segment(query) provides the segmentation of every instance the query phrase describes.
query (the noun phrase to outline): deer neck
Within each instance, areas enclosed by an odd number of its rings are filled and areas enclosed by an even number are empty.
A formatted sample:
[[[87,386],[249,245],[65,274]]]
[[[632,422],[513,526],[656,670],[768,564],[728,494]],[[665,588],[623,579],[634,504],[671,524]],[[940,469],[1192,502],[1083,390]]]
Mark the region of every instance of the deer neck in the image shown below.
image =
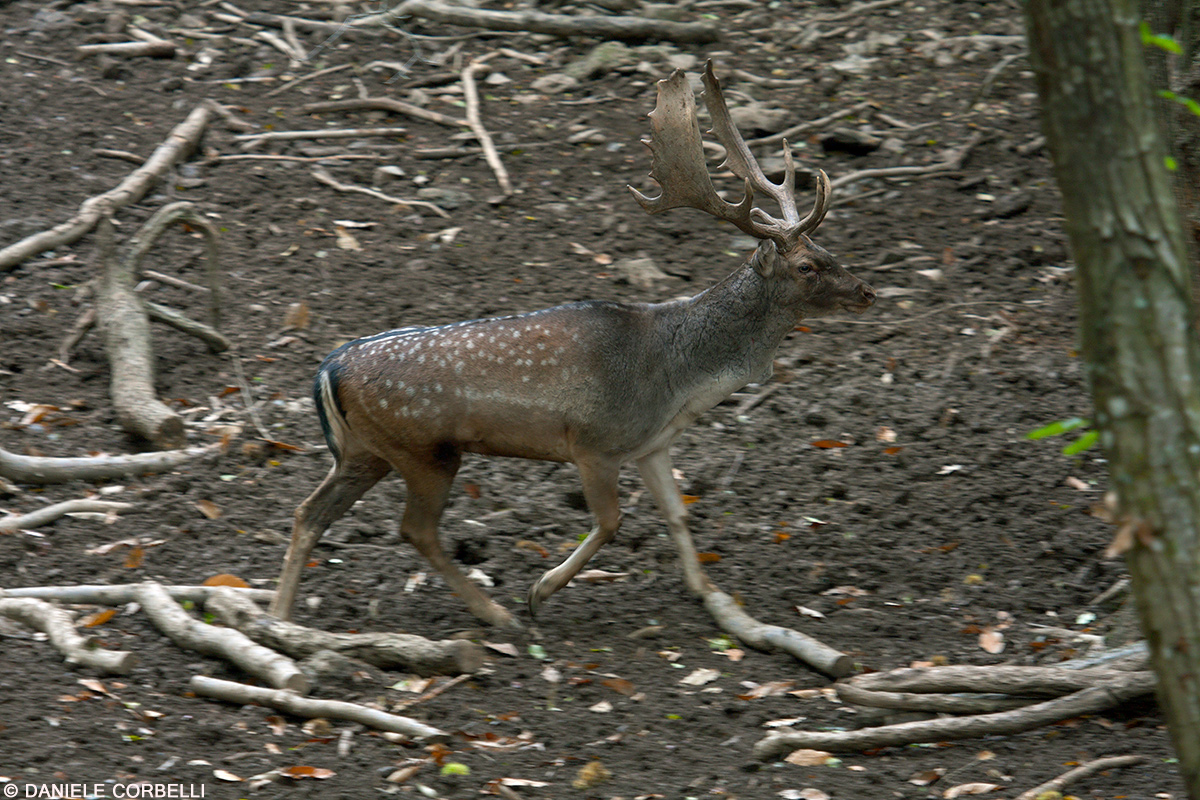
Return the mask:
[[[793,313],[780,306],[772,291],[772,286],[748,265],[733,273],[718,284],[685,302],[677,324],[675,342],[681,351],[675,365],[681,374],[677,375],[678,385],[702,385],[715,381],[731,385],[731,392],[750,382],[762,382],[770,377],[774,355],[779,345],[796,322]]]

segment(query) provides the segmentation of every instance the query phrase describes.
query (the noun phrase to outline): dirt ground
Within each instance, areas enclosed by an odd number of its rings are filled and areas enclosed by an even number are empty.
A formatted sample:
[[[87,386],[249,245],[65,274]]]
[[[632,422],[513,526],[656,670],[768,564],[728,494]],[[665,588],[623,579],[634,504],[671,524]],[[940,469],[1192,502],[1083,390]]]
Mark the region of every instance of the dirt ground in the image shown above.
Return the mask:
[[[752,137],[870,103],[801,136],[798,163],[838,178],[866,168],[933,165],[975,140],[961,167],[935,175],[842,184],[816,240],[880,292],[867,315],[814,320],[783,343],[773,385],[750,388],[703,416],[673,449],[708,574],[761,620],[810,632],[874,671],[930,661],[958,664],[1052,664],[1088,650],[1064,628],[1126,642],[1115,603],[1091,604],[1124,575],[1123,563],[1102,558],[1112,528],[1091,514],[1105,490],[1105,467],[1094,451],[1070,458],[1058,440],[1027,441],[1026,432],[1089,411],[1084,375],[1077,352],[1072,277],[1049,163],[1042,148],[1018,2],[904,1],[852,14],[843,2],[697,2],[682,17],[714,21],[725,34],[717,45],[630,44],[614,64],[585,71],[573,86],[553,79],[589,54],[597,40],[482,32],[407,19],[377,37],[299,31],[312,59],[296,66],[221,3],[18,1],[0,6],[0,246],[68,219],[84,199],[113,187],[136,166],[96,151],[121,149],[144,159],[202,99],[215,99],[261,131],[400,125],[406,135],[275,143],[249,151],[218,118],[198,154],[117,219],[122,240],[168,200],[189,199],[220,228],[224,328],[237,354],[211,355],[202,343],[163,326],[154,328],[159,396],[188,417],[190,442],[214,441],[213,425],[243,426],[223,456],[169,473],[129,480],[108,497],[135,504],[112,522],[70,517],[36,531],[0,535],[0,586],[138,582],[197,583],[219,572],[272,588],[297,506],[330,466],[308,393],[317,364],[339,342],[391,328],[508,314],[589,298],[652,302],[699,292],[737,267],[753,246],[729,227],[687,210],[649,218],[626,193],[626,183],[650,192],[647,119],[657,78],[713,57],[732,105],[782,110],[742,127]],[[324,726],[191,696],[185,686],[194,673],[244,680],[235,667],[176,648],[133,607],[92,630],[106,647],[137,651],[142,666],[96,691],[77,682],[102,676],[67,667],[47,643],[12,624],[0,628],[0,777],[16,786],[145,782],[189,786],[209,797],[475,797],[505,777],[545,783],[503,789],[527,798],[933,798],[962,783],[997,784],[988,797],[1011,797],[1095,756],[1143,753],[1144,765],[1091,777],[1070,791],[1093,799],[1182,797],[1162,716],[1150,701],[1015,736],[850,754],[818,767],[756,762],[750,750],[775,721],[815,729],[855,727],[856,712],[819,693],[754,695],[778,680],[794,691],[828,686],[828,680],[785,655],[736,650],[684,587],[665,526],[632,469],[622,477],[623,530],[592,562],[623,580],[570,586],[549,600],[528,633],[486,632],[397,533],[404,485],[386,480],[331,529],[304,573],[296,620],[329,631],[386,630],[514,644],[516,657],[492,649],[481,673],[406,712],[456,734],[439,757],[337,721]],[[48,364],[82,309],[75,289],[94,277],[92,236],[0,274],[0,447],[56,457],[146,450],[116,425],[101,337],[84,338],[66,366]],[[495,582],[492,594],[526,621],[524,591],[590,527],[574,467],[538,462],[468,459],[441,526],[448,552]],[[419,158],[420,150],[473,145],[454,128],[382,112],[304,114],[303,103],[367,94],[409,100],[457,117],[465,112],[456,72],[472,58],[505,47],[482,82],[483,112],[517,192],[503,203],[483,157]],[[316,696],[390,705],[412,697],[404,675],[367,670],[321,684]],[[174,59],[76,59],[77,44],[128,40],[127,25],[171,39],[181,50]],[[177,228],[154,248],[146,267],[201,282],[202,240]],[[0,498],[2,510],[20,513],[106,487],[21,485]],[[449,217],[359,194],[340,194],[311,177],[316,165],[343,181],[442,204]],[[331,778],[281,780],[258,788],[232,781],[288,766],[332,770]],[[147,295],[199,318],[205,305],[199,295],[161,283]],[[330,5],[239,0],[239,10],[328,16]],[[272,438],[303,451],[262,448],[246,403]],[[642,281],[624,267],[649,257],[663,275]],[[827,137],[835,127],[872,135],[867,145]],[[699,667],[720,673],[702,687],[680,682]],[[23,403],[57,407],[29,425]],[[284,89],[288,78],[355,64]],[[308,158],[220,160],[243,152]],[[404,782],[386,780],[405,765],[420,768]],[[443,774],[437,763],[465,765],[468,774]],[[762,160],[780,155],[775,144],[754,148]],[[656,624],[656,639],[628,636]]]

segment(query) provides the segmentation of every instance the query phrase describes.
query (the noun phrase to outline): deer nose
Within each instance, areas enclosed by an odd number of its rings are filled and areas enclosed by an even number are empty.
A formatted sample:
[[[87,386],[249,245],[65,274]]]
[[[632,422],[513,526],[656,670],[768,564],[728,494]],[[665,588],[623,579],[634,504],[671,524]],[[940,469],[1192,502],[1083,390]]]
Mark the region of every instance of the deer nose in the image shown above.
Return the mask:
[[[875,302],[876,296],[875,290],[868,284],[864,282],[859,286],[859,292],[863,300],[864,305],[870,306]]]

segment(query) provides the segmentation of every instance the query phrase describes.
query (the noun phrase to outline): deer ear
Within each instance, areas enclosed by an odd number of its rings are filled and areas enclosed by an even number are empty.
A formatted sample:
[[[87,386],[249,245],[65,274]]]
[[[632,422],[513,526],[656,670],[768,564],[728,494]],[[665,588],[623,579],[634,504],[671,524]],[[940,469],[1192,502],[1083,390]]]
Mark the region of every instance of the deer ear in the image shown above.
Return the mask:
[[[778,253],[775,243],[768,239],[761,242],[750,259],[750,264],[757,273],[764,278],[769,277],[774,273],[778,257]]]

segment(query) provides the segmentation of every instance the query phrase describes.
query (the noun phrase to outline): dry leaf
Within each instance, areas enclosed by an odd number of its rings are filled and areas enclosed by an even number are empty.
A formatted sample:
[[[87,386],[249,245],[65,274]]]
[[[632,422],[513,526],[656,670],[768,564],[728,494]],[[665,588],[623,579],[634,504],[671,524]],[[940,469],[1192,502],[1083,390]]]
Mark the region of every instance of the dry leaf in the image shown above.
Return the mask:
[[[228,771],[220,769],[213,770],[213,776],[222,781],[235,782],[242,782],[244,779]]]
[[[204,580],[202,586],[226,586],[240,588],[249,588],[249,584],[244,580],[232,574],[222,573],[210,577]]]
[[[280,736],[285,733],[287,726],[286,720],[282,716],[274,715],[266,717],[265,721],[275,735]]]
[[[923,771],[913,774],[908,780],[908,782],[917,786],[927,786],[939,780],[945,774],[945,769],[941,768]]]
[[[796,606],[795,609],[799,614],[817,619],[823,619],[826,617],[822,612],[802,606]]]
[[[214,520],[220,518],[223,513],[217,504],[210,500],[202,499],[196,502],[196,506],[207,519]]]
[[[702,498],[699,496],[683,494],[681,497],[682,501],[685,505],[689,505],[697,502]]]
[[[697,668],[678,682],[681,684],[691,686],[701,686],[716,680],[721,676],[719,670],[704,668]]]
[[[302,301],[289,304],[285,312],[284,319],[284,330],[301,330],[307,328],[310,320],[310,312],[306,302]]]
[[[1001,788],[999,785],[987,783],[978,782],[957,785],[946,790],[942,796],[948,800],[966,795],[972,795],[983,794],[991,792]]]
[[[111,620],[117,613],[116,609],[105,609],[85,616],[80,620],[80,624],[84,627],[89,628],[96,627],[104,624]]]
[[[507,643],[492,643],[484,641],[484,646],[499,653],[515,658],[519,656],[519,652],[515,644]]]
[[[347,231],[344,227],[339,225],[335,227],[336,243],[339,248],[348,251],[361,251],[362,247],[354,236]]]
[[[853,597],[860,597],[869,595],[868,591],[859,588],[851,585],[842,585],[824,591],[820,594],[830,596],[843,595]]]
[[[805,720],[807,717],[795,717],[791,718],[784,718],[768,721],[762,724],[765,728],[773,729],[785,727],[789,727]],[[807,751],[799,750],[795,752],[809,752]]]
[[[384,780],[388,782],[397,784],[405,782],[417,774],[422,768],[424,764],[416,764],[397,769],[388,775]]]
[[[824,751],[809,749],[797,749],[784,758],[785,762],[801,766],[817,766],[824,765],[828,759],[832,757],[831,753]]]
[[[591,569],[580,572],[575,576],[575,580],[580,580],[591,583],[619,581],[628,577],[630,573],[624,572],[612,572],[596,569]]]
[[[897,437],[896,431],[886,426],[878,426],[875,436],[877,441],[890,443],[895,441]]]
[[[710,552],[699,552],[697,555],[697,560],[702,564],[716,563],[722,560],[722,556],[716,553]]]
[[[295,779],[327,779],[337,774],[332,770],[303,765],[282,768],[278,771],[283,776]]]
[[[734,662],[739,662],[744,658],[745,654],[744,650],[737,648],[729,648],[720,652],[720,654],[725,656]]]
[[[825,439],[811,442],[811,446],[823,449],[842,448],[849,446],[847,443],[835,440]]]
[[[575,789],[582,790],[590,788],[604,781],[611,777],[611,773],[599,760],[593,760],[581,768],[572,784]]]
[[[132,547],[127,554],[123,564],[124,568],[135,569],[141,567],[144,561],[145,549],[139,544]]]
[[[791,689],[795,682],[793,681],[774,681],[752,687],[749,692],[736,696],[740,699],[747,700],[755,700],[784,693]]]
[[[605,700],[597,703],[589,707],[588,710],[597,713],[608,713],[613,710],[613,706],[611,702]]]
[[[991,654],[1000,654],[1005,648],[1005,644],[1003,632],[988,626],[979,636],[979,644],[982,649]]]
[[[1072,476],[1067,476],[1065,480],[1066,485],[1080,491],[1090,491],[1092,487],[1085,482]]]
[[[632,681],[622,678],[608,678],[599,682],[604,686],[624,696],[631,696],[637,691]]]

